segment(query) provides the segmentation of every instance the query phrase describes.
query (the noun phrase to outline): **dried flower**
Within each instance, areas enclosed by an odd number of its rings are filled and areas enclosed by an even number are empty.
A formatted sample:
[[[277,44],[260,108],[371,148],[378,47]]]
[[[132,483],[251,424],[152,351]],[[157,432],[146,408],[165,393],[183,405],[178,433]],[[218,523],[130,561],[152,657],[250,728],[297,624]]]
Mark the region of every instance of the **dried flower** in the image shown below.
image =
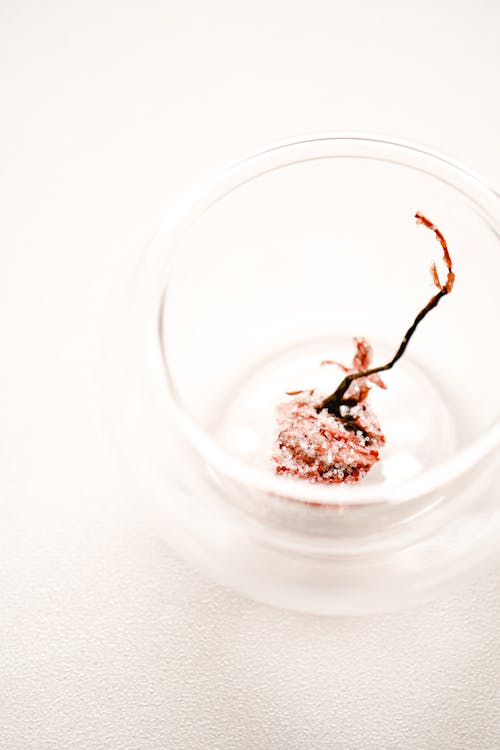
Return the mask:
[[[272,457],[277,472],[317,481],[338,483],[342,482],[351,483],[360,480],[379,459],[379,450],[386,441],[378,421],[367,400],[372,385],[387,388],[378,373],[391,369],[404,353],[410,340],[421,321],[453,288],[455,277],[446,241],[440,230],[419,211],[414,215],[417,221],[433,231],[441,245],[447,273],[445,282],[441,282],[435,263],[431,266],[432,279],[438,291],[417,315],[392,359],[384,365],[371,368],[372,348],[365,338],[354,338],[356,349],[351,368],[329,359],[321,364],[336,364],[347,374],[334,392],[323,399],[313,390],[287,392],[295,398],[278,406],[277,411],[278,432]]]

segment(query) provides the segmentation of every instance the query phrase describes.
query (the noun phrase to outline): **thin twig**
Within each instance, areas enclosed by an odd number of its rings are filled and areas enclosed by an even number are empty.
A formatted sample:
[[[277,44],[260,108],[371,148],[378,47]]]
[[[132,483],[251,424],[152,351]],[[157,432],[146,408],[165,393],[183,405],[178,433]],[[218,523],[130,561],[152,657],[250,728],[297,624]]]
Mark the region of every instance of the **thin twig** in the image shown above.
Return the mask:
[[[391,369],[404,353],[410,340],[419,324],[430,311],[437,306],[441,299],[452,291],[455,278],[452,268],[452,262],[444,236],[434,224],[418,211],[415,215],[417,222],[432,230],[440,243],[443,250],[443,259],[447,269],[447,275],[445,284],[440,281],[435,262],[431,267],[431,272],[434,284],[440,290],[429,301],[425,307],[419,312],[412,324],[405,334],[399,347],[392,359],[386,364],[363,371],[348,374],[333,393],[315,407],[318,412],[325,408],[333,415],[341,417],[340,406],[353,406],[352,399],[344,399],[345,394],[352,382],[360,378]]]

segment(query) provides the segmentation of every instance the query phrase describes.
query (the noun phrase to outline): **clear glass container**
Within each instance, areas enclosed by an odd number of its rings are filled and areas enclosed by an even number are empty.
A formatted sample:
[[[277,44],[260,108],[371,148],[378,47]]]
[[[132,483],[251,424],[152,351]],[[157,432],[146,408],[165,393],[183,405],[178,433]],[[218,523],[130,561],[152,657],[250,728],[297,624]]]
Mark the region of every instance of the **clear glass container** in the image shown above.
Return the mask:
[[[424,601],[492,555],[500,538],[499,458],[500,430],[500,391],[495,386],[500,359],[495,328],[499,321],[500,197],[479,178],[461,166],[417,145],[370,136],[331,134],[274,144],[220,169],[174,205],[136,272],[127,300],[126,349],[127,406],[119,404],[121,431],[144,485],[163,510],[165,534],[177,552],[208,575],[252,597],[279,606],[323,614],[349,614],[397,608]],[[336,386],[341,378],[336,367],[319,367],[324,358],[351,362],[354,336],[366,336],[373,345],[376,365],[393,355],[409,325],[433,293],[429,265],[436,259],[440,268],[441,251],[431,231],[417,226],[413,216],[418,209],[437,225],[447,239],[456,272],[455,290],[423,321],[400,362],[384,376],[388,391],[372,390],[371,398],[388,440],[379,463],[358,485],[331,485],[277,476],[270,458],[275,431],[275,408],[289,389]]]

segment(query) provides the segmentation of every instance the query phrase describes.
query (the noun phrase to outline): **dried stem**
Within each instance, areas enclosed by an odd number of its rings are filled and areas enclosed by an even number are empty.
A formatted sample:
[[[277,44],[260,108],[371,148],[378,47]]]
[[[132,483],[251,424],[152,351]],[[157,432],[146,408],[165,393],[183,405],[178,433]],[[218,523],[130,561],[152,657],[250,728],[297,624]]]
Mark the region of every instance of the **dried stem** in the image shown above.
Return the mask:
[[[407,331],[398,349],[392,359],[386,364],[363,371],[348,374],[333,393],[315,407],[318,412],[325,408],[333,415],[341,417],[340,406],[353,406],[358,400],[344,399],[345,394],[352,382],[360,378],[391,369],[404,353],[410,340],[419,324],[430,311],[437,306],[441,299],[452,291],[455,278],[452,268],[452,261],[448,250],[446,241],[440,230],[428,219],[418,211],[415,215],[417,221],[433,231],[441,245],[443,252],[443,259],[447,269],[446,283],[441,283],[435,263],[431,266],[433,282],[439,291],[431,298],[427,304],[418,314],[410,327]]]

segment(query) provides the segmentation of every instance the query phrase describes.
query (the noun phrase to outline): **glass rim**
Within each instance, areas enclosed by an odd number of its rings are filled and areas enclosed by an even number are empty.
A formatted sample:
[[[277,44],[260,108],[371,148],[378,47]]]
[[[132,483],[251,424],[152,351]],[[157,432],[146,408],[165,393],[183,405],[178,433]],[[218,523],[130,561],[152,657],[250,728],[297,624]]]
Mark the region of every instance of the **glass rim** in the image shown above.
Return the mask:
[[[174,244],[176,235],[200,205],[206,204],[196,215],[195,220],[213,205],[243,184],[266,173],[300,161],[311,161],[306,157],[254,172],[250,177],[240,180],[218,194],[217,190],[231,174],[235,177],[249,164],[256,163],[277,152],[323,142],[341,142],[356,145],[388,147],[396,152],[422,156],[460,176],[496,202],[500,200],[500,195],[482,177],[459,162],[432,149],[407,140],[365,133],[349,132],[331,132],[282,140],[265,145],[221,166],[181,196],[171,208],[150,245],[149,252],[152,258],[161,259],[168,280],[162,289],[158,307],[154,311],[155,336],[168,395],[180,426],[198,451],[215,471],[237,482],[258,490],[299,502],[332,505],[374,504],[381,502],[399,503],[421,495],[457,478],[471,468],[500,443],[500,417],[482,434],[436,465],[423,470],[417,475],[382,485],[357,485],[316,483],[280,476],[252,465],[221,447],[183,406],[169,369],[168,355],[163,334],[163,316],[168,284],[169,265],[175,253]],[[348,154],[353,158],[389,161],[381,156]],[[391,160],[408,168],[416,168],[401,160]],[[168,250],[165,264],[165,246],[170,242],[172,246]],[[341,156],[333,154],[322,157],[333,159]],[[463,193],[452,181],[450,186]]]

